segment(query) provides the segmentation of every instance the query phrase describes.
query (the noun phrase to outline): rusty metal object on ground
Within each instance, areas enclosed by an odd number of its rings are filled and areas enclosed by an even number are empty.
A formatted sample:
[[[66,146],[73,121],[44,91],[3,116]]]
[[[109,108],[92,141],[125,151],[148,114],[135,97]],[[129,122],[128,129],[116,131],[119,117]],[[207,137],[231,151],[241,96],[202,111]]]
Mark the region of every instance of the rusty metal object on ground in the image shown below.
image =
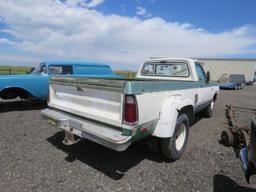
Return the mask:
[[[222,144],[228,147],[231,146],[235,145],[234,144],[234,137],[231,131],[229,129],[227,130],[222,132],[221,137]]]
[[[242,167],[246,180],[249,184],[250,178],[251,176],[256,174],[256,120],[254,117],[252,120],[251,126],[241,125],[238,119],[236,114],[241,112],[254,113],[256,114],[256,109],[241,107],[234,106],[230,105],[226,105],[226,117],[227,123],[226,121],[227,126],[228,126],[226,130],[222,132],[221,136],[221,140],[220,142],[224,145],[229,147],[231,146],[234,148],[242,163]]]

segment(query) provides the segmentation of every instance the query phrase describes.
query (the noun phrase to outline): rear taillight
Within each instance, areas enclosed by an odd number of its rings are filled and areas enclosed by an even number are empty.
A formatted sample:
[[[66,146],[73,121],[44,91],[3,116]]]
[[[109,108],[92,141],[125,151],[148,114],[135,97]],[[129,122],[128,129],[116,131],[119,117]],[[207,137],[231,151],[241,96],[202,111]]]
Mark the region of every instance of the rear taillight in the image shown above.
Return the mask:
[[[124,123],[129,124],[136,124],[138,120],[138,115],[137,104],[136,97],[133,95],[127,95],[125,96],[124,113]]]

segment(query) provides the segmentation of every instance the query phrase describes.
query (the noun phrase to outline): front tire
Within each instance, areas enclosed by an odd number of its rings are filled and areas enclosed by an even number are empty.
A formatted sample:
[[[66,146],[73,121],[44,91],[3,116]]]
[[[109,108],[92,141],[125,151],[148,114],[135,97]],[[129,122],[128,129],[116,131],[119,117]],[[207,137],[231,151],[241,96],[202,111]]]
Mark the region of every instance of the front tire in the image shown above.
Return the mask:
[[[215,101],[211,101],[210,105],[205,109],[205,117],[210,118],[213,116],[213,112],[215,105]]]
[[[176,161],[177,160],[181,157],[185,150],[188,140],[189,132],[189,128],[190,128],[188,116],[185,114],[181,114],[177,119],[175,129],[172,137],[170,138],[165,138],[161,140],[161,150],[163,155],[172,161]]]

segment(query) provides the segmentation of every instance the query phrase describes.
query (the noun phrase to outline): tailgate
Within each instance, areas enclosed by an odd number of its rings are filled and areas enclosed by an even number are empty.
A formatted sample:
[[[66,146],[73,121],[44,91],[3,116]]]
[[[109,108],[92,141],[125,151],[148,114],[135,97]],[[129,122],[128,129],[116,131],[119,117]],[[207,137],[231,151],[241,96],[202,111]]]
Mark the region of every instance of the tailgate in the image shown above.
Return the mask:
[[[123,92],[125,81],[117,79],[99,79],[93,78],[71,77],[52,77],[50,81],[49,90],[49,101],[48,105],[55,108],[83,117],[91,119],[113,125],[117,126],[121,126],[122,120],[122,108]]]

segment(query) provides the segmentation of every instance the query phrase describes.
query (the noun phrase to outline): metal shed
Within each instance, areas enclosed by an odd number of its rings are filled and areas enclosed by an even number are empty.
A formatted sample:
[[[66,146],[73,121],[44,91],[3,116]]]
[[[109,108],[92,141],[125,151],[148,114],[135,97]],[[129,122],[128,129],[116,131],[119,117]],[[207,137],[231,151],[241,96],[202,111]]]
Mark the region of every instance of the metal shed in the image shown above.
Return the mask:
[[[246,81],[252,81],[254,77],[254,74],[256,70],[256,58],[197,58],[197,59],[204,67],[205,71],[210,71],[211,75],[211,79],[217,81],[222,76],[220,75],[226,74],[230,75],[231,74],[244,74],[246,79]]]

